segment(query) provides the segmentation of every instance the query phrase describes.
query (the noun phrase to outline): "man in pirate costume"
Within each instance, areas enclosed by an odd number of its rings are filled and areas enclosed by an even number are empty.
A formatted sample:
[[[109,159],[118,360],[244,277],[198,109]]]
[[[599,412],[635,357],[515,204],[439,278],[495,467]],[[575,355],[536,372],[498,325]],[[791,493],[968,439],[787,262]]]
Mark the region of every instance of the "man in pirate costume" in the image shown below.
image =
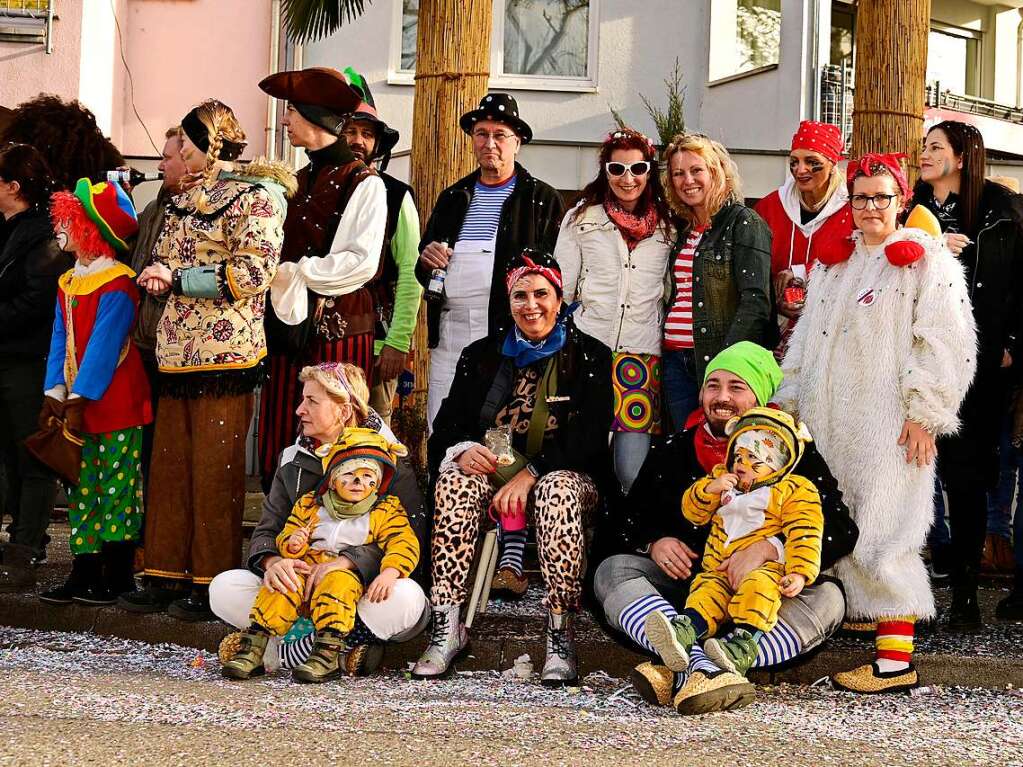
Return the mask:
[[[371,407],[389,424],[398,377],[406,366],[423,291],[415,275],[415,269],[419,256],[420,221],[411,187],[385,172],[391,152],[399,139],[399,133],[380,119],[368,83],[355,69],[349,67],[344,70],[350,84],[360,95],[362,101],[347,123],[344,134],[353,153],[367,165],[379,160],[378,174],[385,184],[387,200],[387,217],[380,277],[368,285],[376,300],[378,322],[374,351],[376,360],[370,400]]]
[[[295,411],[302,395],[298,375],[303,367],[324,362],[348,362],[362,367],[370,384],[373,380],[373,351],[377,314],[373,295],[366,285],[380,274],[387,213],[385,186],[379,176],[354,154],[342,134],[349,117],[361,101],[342,73],[325,67],[276,73],[260,81],[260,88],[270,95],[288,101],[283,122],[292,145],[305,148],[310,162],[298,172],[298,191],[288,207],[280,265],[271,287],[266,323],[269,347],[269,381],[260,394],[259,453],[264,492],[271,484],[281,450],[294,442],[298,425]]]

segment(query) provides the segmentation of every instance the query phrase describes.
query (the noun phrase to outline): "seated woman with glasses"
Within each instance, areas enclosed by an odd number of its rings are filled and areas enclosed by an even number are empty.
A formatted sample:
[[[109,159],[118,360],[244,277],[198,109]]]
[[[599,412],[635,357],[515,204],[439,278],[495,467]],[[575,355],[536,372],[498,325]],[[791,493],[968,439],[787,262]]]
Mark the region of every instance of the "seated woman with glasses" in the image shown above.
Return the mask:
[[[659,177],[654,146],[646,136],[629,128],[610,132],[600,148],[597,177],[584,188],[581,199],[563,220],[554,255],[563,270],[565,302],[580,304],[574,316],[578,328],[605,344],[613,353],[612,376],[616,406],[612,425],[615,475],[626,495],[649,450],[652,435],[660,433],[661,331],[664,319],[664,283],[673,235],[672,218]]]
[[[911,662],[915,621],[935,616],[934,600],[920,551],[933,518],[936,437],[957,431],[959,406],[972,379],[976,362],[976,331],[963,270],[946,247],[934,217],[919,208],[908,217],[906,228],[898,228],[898,217],[911,195],[898,156],[869,154],[849,165],[847,175],[854,225],[853,250],[838,248],[821,252],[808,283],[808,297],[782,366],[784,378],[774,402],[804,421],[836,479],[860,532],[853,553],[837,562],[832,572],[844,582],[848,620],[876,623],[876,661],[834,676],[838,688],[861,693],[895,692],[917,686],[919,678]],[[923,218],[930,233],[914,227]]]
[[[688,418],[699,405],[699,392],[707,363],[724,348],[746,340],[773,349],[778,332],[771,320],[771,230],[753,210],[744,206],[737,166],[721,144],[699,134],[680,134],[671,141],[664,154],[667,199],[672,209],[682,220],[669,273],[671,292],[663,336],[663,382],[667,409],[675,432],[684,428]]]

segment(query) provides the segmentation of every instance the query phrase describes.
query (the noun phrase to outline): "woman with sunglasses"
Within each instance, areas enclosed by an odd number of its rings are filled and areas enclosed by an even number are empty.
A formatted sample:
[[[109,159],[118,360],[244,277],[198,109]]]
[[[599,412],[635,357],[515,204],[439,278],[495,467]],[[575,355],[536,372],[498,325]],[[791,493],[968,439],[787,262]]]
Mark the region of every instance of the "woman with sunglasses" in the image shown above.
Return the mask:
[[[663,378],[667,408],[675,431],[681,430],[697,406],[707,363],[723,349],[741,341],[750,341],[772,349],[778,335],[771,322],[771,231],[753,210],[744,206],[737,166],[721,144],[699,134],[679,134],[665,150],[665,186],[669,204],[683,222],[675,244],[669,273],[671,292],[663,339]]]
[[[788,160],[789,176],[781,187],[757,202],[754,209],[767,223],[772,233],[771,269],[782,338],[775,353],[780,360],[805,302],[807,276],[821,249],[836,247],[836,241],[847,241],[853,229],[844,174],[837,164],[846,150],[840,129],[832,124],[807,120],[801,122],[792,139]]]
[[[655,147],[642,133],[625,128],[609,133],[600,148],[598,176],[584,188],[581,199],[563,220],[554,256],[563,268],[565,303],[579,302],[574,321],[581,330],[604,343],[613,353],[612,379],[615,397],[613,453],[615,474],[626,495],[649,450],[652,435],[660,432],[660,346],[664,312],[664,282],[672,237],[671,215],[656,168]]]
[[[774,401],[806,422],[838,484],[860,533],[853,553],[837,562],[832,571],[844,583],[848,620],[876,624],[876,661],[835,675],[833,682],[842,689],[862,693],[896,692],[917,686],[919,679],[911,662],[915,620],[933,618],[936,609],[921,551],[933,517],[936,438],[955,432],[959,425],[957,413],[974,373],[976,354],[975,326],[963,270],[941,240],[916,228],[898,228],[898,218],[911,194],[897,155],[869,154],[849,165],[847,174],[854,225],[853,250],[823,250],[809,280],[807,300],[782,366],[784,377]]]

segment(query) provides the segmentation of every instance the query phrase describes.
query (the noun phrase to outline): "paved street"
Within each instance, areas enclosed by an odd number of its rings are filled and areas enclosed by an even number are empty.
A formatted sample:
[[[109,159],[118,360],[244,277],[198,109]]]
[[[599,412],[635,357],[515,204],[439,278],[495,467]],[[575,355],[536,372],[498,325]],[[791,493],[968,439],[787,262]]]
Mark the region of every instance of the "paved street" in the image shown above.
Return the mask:
[[[0,629],[0,765],[132,764],[163,765],[371,764],[396,765],[642,764],[731,765],[775,764],[952,765],[1023,765],[1023,692],[938,688],[917,697],[860,698],[819,687],[761,687],[758,702],[743,712],[685,719],[646,706],[631,694],[627,682],[592,673],[580,692],[546,691],[533,681],[516,681],[492,672],[465,673],[440,683],[413,683],[397,673],[315,687],[294,685],[286,674],[248,683],[222,681],[215,658],[194,649],[80,635]]]

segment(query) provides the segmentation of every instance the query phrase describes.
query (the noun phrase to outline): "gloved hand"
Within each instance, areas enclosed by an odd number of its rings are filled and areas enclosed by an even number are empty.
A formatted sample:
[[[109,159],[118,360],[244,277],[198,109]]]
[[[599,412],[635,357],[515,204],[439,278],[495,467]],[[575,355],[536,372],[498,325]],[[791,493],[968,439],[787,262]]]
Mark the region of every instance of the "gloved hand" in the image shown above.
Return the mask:
[[[65,426],[69,432],[77,436],[81,434],[83,428],[84,410],[88,402],[87,399],[80,397],[71,397],[64,404],[64,418]]]
[[[46,430],[51,428],[50,420],[55,419],[58,421],[62,421],[64,417],[65,401],[49,396],[45,396],[43,404],[38,421],[39,430]]]

